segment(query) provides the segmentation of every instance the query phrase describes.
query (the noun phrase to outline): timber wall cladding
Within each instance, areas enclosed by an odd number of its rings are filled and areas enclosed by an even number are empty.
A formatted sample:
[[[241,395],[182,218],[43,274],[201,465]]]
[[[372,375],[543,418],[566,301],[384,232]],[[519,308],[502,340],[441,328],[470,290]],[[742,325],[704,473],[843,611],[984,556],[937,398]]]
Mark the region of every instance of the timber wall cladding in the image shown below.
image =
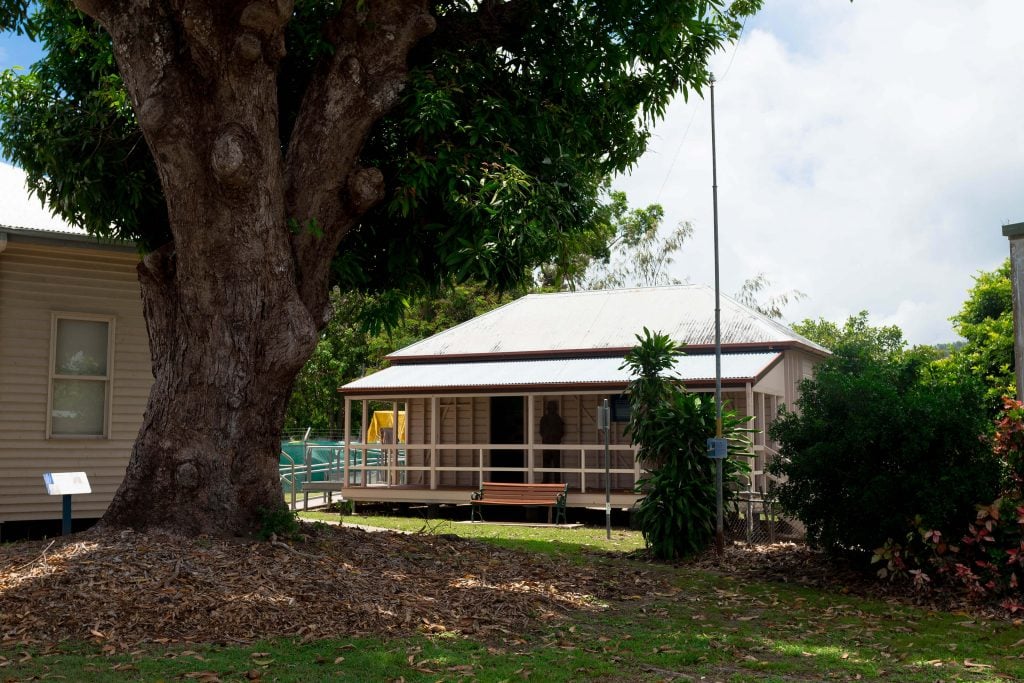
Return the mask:
[[[445,445],[466,444],[486,444],[489,440],[489,397],[439,397],[438,442]],[[414,444],[430,444],[432,435],[431,416],[431,398],[413,398],[407,402],[408,442]],[[476,467],[479,459],[479,449],[439,448],[437,467]],[[437,485],[473,487],[477,484],[476,472],[439,472]],[[409,449],[408,464],[418,466],[430,466],[429,449]],[[409,484],[429,485],[429,472],[409,472]]]
[[[10,241],[0,257],[0,521],[60,518],[60,498],[46,496],[41,473],[48,471],[86,471],[94,493],[74,498],[74,517],[97,517],[103,513],[124,475],[131,448],[139,428],[152,381],[149,351],[135,269],[138,259],[135,254],[105,250]],[[110,406],[110,438],[46,438],[46,423],[51,315],[54,311],[108,315],[115,317]]]

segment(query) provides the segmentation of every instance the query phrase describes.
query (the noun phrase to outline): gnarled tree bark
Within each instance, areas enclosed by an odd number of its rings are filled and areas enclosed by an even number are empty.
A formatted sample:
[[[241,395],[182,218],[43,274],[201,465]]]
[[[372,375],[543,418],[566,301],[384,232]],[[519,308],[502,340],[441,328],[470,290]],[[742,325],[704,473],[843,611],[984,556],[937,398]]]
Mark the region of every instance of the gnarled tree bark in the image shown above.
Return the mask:
[[[406,58],[411,48],[436,26],[423,0],[373,0],[364,6],[346,1],[327,33],[337,49],[313,75],[284,156],[278,126],[277,66],[284,53],[283,31],[292,14],[291,0],[200,1],[196,0],[76,0],[78,7],[101,23],[112,37],[118,65],[160,176],[174,241],[147,256],[138,268],[155,378],[143,424],[123,482],[101,523],[108,527],[163,528],[191,534],[247,533],[256,526],[258,510],[283,507],[277,467],[281,424],[294,378],[313,348],[326,320],[329,264],[343,238],[367,210],[384,197],[381,172],[360,166],[359,153],[371,128],[396,101],[406,76]]]

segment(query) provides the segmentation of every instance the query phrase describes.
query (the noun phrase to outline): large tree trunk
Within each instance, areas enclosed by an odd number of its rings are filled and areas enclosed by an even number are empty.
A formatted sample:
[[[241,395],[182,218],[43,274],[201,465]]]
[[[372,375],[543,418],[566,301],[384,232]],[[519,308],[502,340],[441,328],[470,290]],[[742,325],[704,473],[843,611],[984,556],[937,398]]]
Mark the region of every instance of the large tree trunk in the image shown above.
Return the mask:
[[[251,531],[260,511],[283,507],[278,468],[281,426],[292,381],[316,342],[315,325],[305,308],[298,302],[294,282],[280,271],[289,272],[259,244],[256,250],[239,245],[223,253],[211,245],[209,251],[223,256],[202,260],[200,273],[184,274],[184,257],[169,250],[150,255],[140,267],[144,307],[153,355],[155,379],[144,420],[126,476],[103,521],[108,526],[161,527],[192,534]]]
[[[277,466],[281,425],[294,378],[315,345],[319,329],[326,323],[329,264],[344,235],[384,193],[380,171],[360,167],[357,156],[371,127],[396,101],[406,75],[405,58],[412,46],[435,27],[423,0],[375,0],[364,7],[345,1],[328,31],[336,49],[313,74],[284,158],[278,126],[277,64],[284,53],[283,30],[293,11],[290,0],[204,1],[196,0],[76,0],[111,33],[120,70],[161,179],[174,241],[143,259],[139,272],[155,378],[145,418],[123,483],[101,523],[107,527],[163,528],[186,533],[241,534],[254,530],[259,511],[284,507]]]

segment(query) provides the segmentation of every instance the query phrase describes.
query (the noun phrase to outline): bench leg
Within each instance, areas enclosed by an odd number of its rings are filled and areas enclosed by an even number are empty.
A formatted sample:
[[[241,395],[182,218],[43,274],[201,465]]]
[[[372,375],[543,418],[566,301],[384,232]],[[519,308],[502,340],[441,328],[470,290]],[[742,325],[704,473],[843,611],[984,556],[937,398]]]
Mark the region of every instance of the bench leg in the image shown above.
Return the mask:
[[[471,522],[475,521],[484,522],[482,515],[481,506],[477,505],[471,505]]]
[[[549,506],[548,509],[547,522],[549,525],[552,524],[552,507]]]

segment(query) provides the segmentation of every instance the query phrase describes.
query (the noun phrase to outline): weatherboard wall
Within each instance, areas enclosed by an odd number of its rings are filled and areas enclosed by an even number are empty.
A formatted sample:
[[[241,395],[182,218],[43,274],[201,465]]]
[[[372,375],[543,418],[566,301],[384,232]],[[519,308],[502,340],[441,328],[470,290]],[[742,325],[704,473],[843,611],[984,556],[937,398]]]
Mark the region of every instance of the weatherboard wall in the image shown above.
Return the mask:
[[[18,240],[13,236],[0,254],[0,522],[7,521],[60,518],[61,498],[46,496],[42,476],[47,471],[86,471],[94,493],[74,497],[73,508],[75,518],[98,517],[103,513],[123,477],[133,443],[139,428],[152,381],[149,352],[135,268],[138,258],[133,252],[81,245],[51,244],[43,240]],[[114,322],[108,431],[107,437],[76,438],[62,437],[46,438],[52,315],[55,311],[110,316]]]

